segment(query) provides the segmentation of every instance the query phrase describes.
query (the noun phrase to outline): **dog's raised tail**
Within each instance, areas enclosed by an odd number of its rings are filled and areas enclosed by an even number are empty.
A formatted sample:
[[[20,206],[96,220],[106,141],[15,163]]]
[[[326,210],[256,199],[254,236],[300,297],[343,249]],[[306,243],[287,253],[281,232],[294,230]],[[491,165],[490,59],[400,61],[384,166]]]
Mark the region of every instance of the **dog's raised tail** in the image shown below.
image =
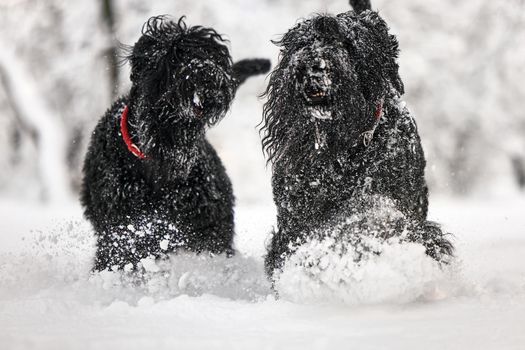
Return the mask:
[[[371,10],[371,4],[370,0],[350,0],[350,4],[356,13],[360,13],[366,10]]]
[[[232,67],[234,77],[237,82],[238,86],[242,84],[247,79],[252,76],[266,73],[270,70],[271,66],[271,62],[267,59],[256,58],[254,59],[245,59],[235,62]]]

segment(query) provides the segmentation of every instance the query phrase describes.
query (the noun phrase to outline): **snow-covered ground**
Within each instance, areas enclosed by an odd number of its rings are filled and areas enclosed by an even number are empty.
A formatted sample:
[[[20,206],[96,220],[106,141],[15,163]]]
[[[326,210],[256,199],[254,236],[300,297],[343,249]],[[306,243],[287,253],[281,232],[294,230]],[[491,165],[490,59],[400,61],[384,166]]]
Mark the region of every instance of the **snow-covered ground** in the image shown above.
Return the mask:
[[[410,259],[394,254],[372,264],[367,271],[376,271],[378,278],[367,275],[341,293],[347,295],[349,290],[360,297],[351,300],[334,297],[332,301],[303,298],[305,291],[298,287],[286,300],[274,300],[263,274],[261,256],[264,252],[264,241],[274,222],[273,208],[261,206],[242,207],[237,210],[237,246],[241,254],[232,259],[188,256],[177,256],[170,265],[140,281],[114,274],[91,275],[88,270],[94,246],[89,225],[81,219],[80,209],[73,204],[69,207],[49,208],[4,200],[0,202],[0,349],[13,349],[260,349],[525,349],[525,197],[509,199],[438,199],[432,202],[431,217],[444,223],[446,228],[455,234],[458,262],[447,271],[429,270],[420,256],[410,254]],[[393,266],[398,274],[385,274]]]

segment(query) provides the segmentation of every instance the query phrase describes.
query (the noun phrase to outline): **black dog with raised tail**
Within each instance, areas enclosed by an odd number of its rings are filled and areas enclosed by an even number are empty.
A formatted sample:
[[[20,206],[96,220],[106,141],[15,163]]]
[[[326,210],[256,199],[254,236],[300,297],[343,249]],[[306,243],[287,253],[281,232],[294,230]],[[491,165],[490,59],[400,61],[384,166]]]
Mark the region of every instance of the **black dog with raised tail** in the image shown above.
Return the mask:
[[[267,72],[270,65],[268,60],[261,59],[245,60],[233,64],[223,37],[213,29],[199,26],[187,26],[182,17],[177,23],[163,16],[150,18],[143,28],[141,37],[131,49],[128,59],[131,64],[131,77],[132,85],[130,93],[116,101],[99,122],[94,131],[85,161],[81,198],[86,217],[94,226],[97,242],[94,270],[116,269],[137,270],[142,259],[162,257],[179,249],[196,252],[233,253],[234,220],[233,215],[234,198],[230,181],[217,154],[205,137],[207,127],[213,126],[225,115],[240,84],[250,76]]]

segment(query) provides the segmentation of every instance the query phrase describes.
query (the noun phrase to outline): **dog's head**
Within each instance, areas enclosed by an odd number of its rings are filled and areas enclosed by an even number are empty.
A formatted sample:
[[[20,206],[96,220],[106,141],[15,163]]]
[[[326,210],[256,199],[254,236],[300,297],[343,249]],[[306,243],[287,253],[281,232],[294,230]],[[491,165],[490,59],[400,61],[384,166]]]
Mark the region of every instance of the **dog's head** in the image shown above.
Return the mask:
[[[276,44],[281,47],[280,62],[272,73],[266,93],[268,100],[264,107],[263,128],[263,146],[271,161],[297,162],[304,158],[312,159],[321,153],[326,154],[338,149],[346,149],[360,140],[360,135],[375,125],[374,115],[378,105],[385,97],[403,93],[403,85],[398,74],[398,44],[396,38],[388,33],[387,23],[375,12],[367,10],[359,13],[351,11],[334,16],[328,15],[317,15],[298,24],[284,35]]]
[[[130,51],[128,58],[131,65],[131,76],[132,86],[130,99],[135,113],[141,115],[140,119],[136,120],[140,142],[146,154],[168,152],[173,146],[180,147],[192,144],[197,136],[204,133],[205,127],[215,124],[224,116],[230,105],[237,85],[232,73],[232,61],[224,39],[214,29],[197,26],[190,27],[186,25],[183,18],[177,21],[173,21],[164,16],[157,16],[149,19],[143,26],[142,35]]]
[[[127,58],[131,65],[131,76],[132,86],[130,94],[131,115],[130,122],[134,130],[140,149],[150,160],[149,164],[155,173],[162,171],[169,176],[188,175],[199,150],[199,142],[208,126],[214,125],[225,115],[233,98],[238,83],[233,76],[231,56],[223,38],[214,29],[198,26],[188,27],[182,18],[175,22],[164,16],[151,17],[144,25],[141,37],[130,50]]]

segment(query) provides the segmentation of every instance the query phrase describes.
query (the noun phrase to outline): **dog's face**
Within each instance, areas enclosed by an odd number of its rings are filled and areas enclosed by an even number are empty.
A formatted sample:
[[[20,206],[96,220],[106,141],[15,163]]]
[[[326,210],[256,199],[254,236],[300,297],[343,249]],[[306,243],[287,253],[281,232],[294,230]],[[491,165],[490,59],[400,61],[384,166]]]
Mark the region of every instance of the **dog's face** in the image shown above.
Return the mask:
[[[140,39],[133,47],[128,58],[131,64],[132,98],[139,101],[131,101],[142,118],[138,120],[139,138],[146,154],[153,153],[160,157],[171,152],[170,148],[183,148],[190,147],[197,136],[204,133],[205,127],[215,124],[225,115],[234,96],[235,82],[232,76],[232,64],[230,55],[223,39],[214,29],[197,26],[188,28],[181,18],[177,23],[162,17],[153,17],[144,25]]]
[[[268,101],[265,106],[263,125],[265,129],[263,145],[271,161],[296,162],[303,158],[311,158],[340,149],[347,149],[361,140],[361,135],[375,124],[374,114],[378,104],[387,96],[403,93],[403,86],[398,74],[397,56],[398,44],[394,36],[389,34],[387,25],[376,12],[366,11],[358,14],[351,11],[336,16],[319,15],[300,23],[286,33],[277,44],[282,47],[279,64],[272,74],[267,91]]]

